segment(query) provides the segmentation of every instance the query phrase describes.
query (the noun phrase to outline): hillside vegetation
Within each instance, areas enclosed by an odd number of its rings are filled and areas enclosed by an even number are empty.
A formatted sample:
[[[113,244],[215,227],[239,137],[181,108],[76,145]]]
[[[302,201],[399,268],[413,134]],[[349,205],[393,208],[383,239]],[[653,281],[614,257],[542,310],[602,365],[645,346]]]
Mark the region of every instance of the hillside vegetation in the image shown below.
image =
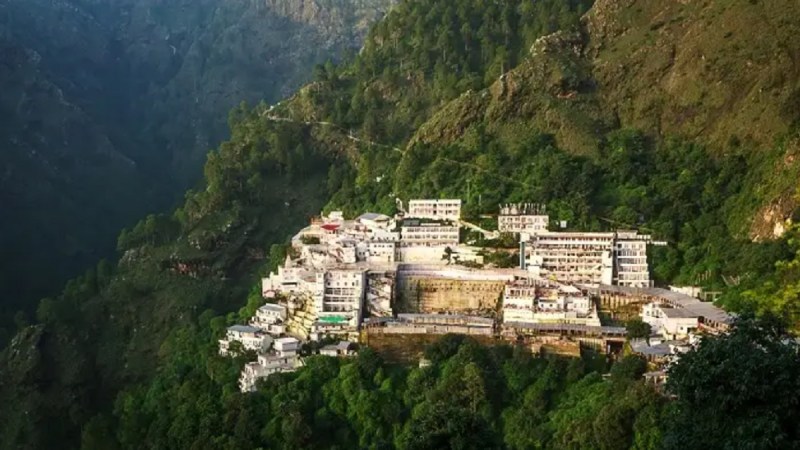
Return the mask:
[[[796,250],[786,238],[755,243],[749,237],[761,207],[776,211],[770,225],[785,225],[796,189],[796,120],[780,96],[769,103],[776,124],[771,135],[726,132],[749,116],[713,115],[698,105],[694,125],[679,125],[675,106],[689,84],[681,85],[673,98],[660,86],[664,75],[612,76],[608,64],[618,68],[645,60],[642,34],[685,36],[725,18],[772,14],[771,5],[741,1],[703,7],[700,2],[671,2],[660,5],[606,0],[595,3],[554,1],[406,0],[370,31],[362,52],[346,63],[318,65],[313,81],[281,104],[236,108],[231,114],[231,139],[208,156],[204,188],[188,192],[184,204],[171,215],[151,216],[119,235],[119,264],[102,264],[69,284],[60,296],[40,302],[35,325],[21,328],[0,359],[0,432],[10,447],[63,445],[99,448],[269,447],[532,448],[632,448],[734,446],[745,439],[755,447],[794,445],[792,397],[783,398],[779,414],[766,416],[748,435],[745,414],[754,403],[765,409],[790,383],[761,385],[774,368],[796,373],[781,327],[744,325],[741,335],[711,341],[674,389],[710,389],[718,379],[700,376],[703,358],[732,359],[724,380],[731,388],[758,385],[764,398],[724,393],[720,397],[682,396],[678,411],[699,411],[706,423],[689,413],[668,423],[736,424],[735,438],[697,428],[681,436],[658,424],[664,402],[636,380],[641,372],[634,359],[622,385],[600,381],[605,364],[532,361],[507,349],[485,350],[468,343],[446,353],[429,372],[387,366],[367,354],[350,364],[316,359],[306,371],[270,379],[254,397],[237,394],[234,380],[239,364],[214,357],[214,339],[224,326],[246,317],[260,301],[256,279],[285,256],[282,241],[321,209],[392,212],[395,196],[462,197],[467,215],[495,212],[499,201],[544,202],[553,216],[576,228],[638,227],[670,243],[652,256],[658,282],[685,282],[726,289],[729,306],[778,314],[792,324],[798,323]],[[764,20],[762,33],[788,36],[796,21]],[[716,57],[738,60],[733,42],[722,35]],[[466,378],[477,387],[448,402],[454,381]],[[626,103],[643,101],[646,85],[659,119]],[[745,110],[741,88],[723,90]],[[371,417],[376,405],[386,406],[386,416]],[[795,89],[788,74],[783,89]],[[516,362],[523,370],[501,369]],[[710,132],[697,133],[702,121]],[[786,14],[798,13],[786,2]]]
[[[22,309],[31,317],[39,298],[56,293],[66,281],[114,253],[114,239],[121,228],[130,225],[146,214],[172,209],[185,190],[197,184],[207,152],[228,136],[227,112],[242,101],[278,100],[309,80],[313,65],[357,51],[368,28],[393,4],[391,0],[321,0],[253,2],[248,0],[107,0],[9,0],[0,5],[0,110],[4,119],[0,129],[2,171],[0,178],[0,271],[0,343],[8,340],[13,312]]]

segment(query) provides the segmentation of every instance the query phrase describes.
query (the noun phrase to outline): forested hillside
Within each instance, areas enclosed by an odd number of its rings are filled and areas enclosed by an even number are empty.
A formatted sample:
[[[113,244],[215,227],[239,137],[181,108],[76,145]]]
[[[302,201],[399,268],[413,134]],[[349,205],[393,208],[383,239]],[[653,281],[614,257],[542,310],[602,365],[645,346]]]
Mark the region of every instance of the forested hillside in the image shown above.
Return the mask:
[[[277,106],[240,107],[231,112],[231,139],[208,156],[204,187],[188,193],[184,204],[171,215],[151,216],[118,236],[119,264],[102,264],[39,305],[36,325],[21,329],[0,359],[0,431],[8,448],[82,444],[87,448],[141,447],[398,448],[658,448],[706,448],[747,442],[757,448],[795,445],[792,375],[773,385],[766,373],[796,373],[793,351],[782,328],[748,322],[729,338],[707,341],[671,389],[683,395],[673,410],[639,380],[640,361],[625,359],[605,382],[598,374],[608,367],[590,357],[572,362],[535,360],[506,348],[489,349],[446,341],[428,352],[435,363],[429,371],[390,366],[367,352],[351,363],[316,358],[299,373],[271,378],[255,396],[240,396],[234,383],[238,365],[214,357],[214,341],[224,326],[250,314],[260,300],[256,279],[285,256],[281,245],[297,227],[322,208],[391,212],[397,195],[464,198],[467,215],[494,211],[500,201],[544,202],[555,217],[581,228],[639,227],[670,243],[652,257],[658,282],[695,283],[726,290],[728,306],[781,316],[792,326],[797,325],[798,258],[786,237],[754,242],[761,210],[773,211],[768,228],[787,227],[797,187],[797,141],[792,36],[798,12],[788,1],[776,6],[741,0],[723,4],[554,1],[406,0],[370,31],[363,52],[344,63],[317,66],[313,81]],[[713,50],[719,64],[732,63],[749,43],[727,36],[695,35],[717,23],[764,27],[759,33],[778,36],[773,52],[787,54],[785,75],[758,107],[745,101],[741,87],[715,91],[715,101],[737,106],[733,117],[700,101],[681,108],[690,87],[673,65],[628,76],[613,71],[635,66],[649,46],[679,38]],[[765,71],[727,71],[715,86],[762,84]],[[772,132],[738,132],[754,111],[769,113]],[[732,363],[709,375],[703,358]],[[652,86],[647,106],[633,105],[644,86]],[[747,422],[753,404],[765,412],[754,426]],[[752,60],[749,67],[780,66],[779,59]],[[675,61],[683,61],[688,44],[675,49]],[[727,422],[738,428],[730,437],[720,431]],[[673,424],[696,426],[676,434]],[[781,409],[768,409],[779,398]]]
[[[0,283],[0,341],[5,342],[13,313],[22,308],[30,319],[38,298],[56,293],[68,278],[78,275],[104,257],[113,258],[114,239],[120,230],[148,213],[171,210],[187,188],[198,183],[207,152],[227,137],[227,112],[239,103],[281,99],[310,78],[313,65],[357,51],[369,26],[390,8],[391,0],[322,0],[253,2],[241,0],[162,1],[118,0],[11,0],[0,3],[0,107],[5,121],[0,127],[2,172],[0,176]]]

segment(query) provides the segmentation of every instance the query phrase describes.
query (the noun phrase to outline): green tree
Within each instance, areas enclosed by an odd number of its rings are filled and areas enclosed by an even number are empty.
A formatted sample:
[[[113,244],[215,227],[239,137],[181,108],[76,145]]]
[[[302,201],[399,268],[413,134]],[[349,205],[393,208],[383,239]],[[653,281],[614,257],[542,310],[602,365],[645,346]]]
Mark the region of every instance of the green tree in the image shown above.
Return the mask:
[[[651,336],[652,330],[650,325],[644,322],[640,319],[637,318],[627,321],[625,326],[626,330],[627,337],[630,339],[647,339]]]
[[[800,433],[796,424],[800,418],[800,364],[797,345],[794,338],[780,321],[770,318],[757,320],[750,316],[742,316],[734,325],[729,334],[705,337],[696,348],[681,357],[680,362],[670,369],[667,387],[669,392],[677,397],[664,436],[664,447],[668,449],[692,448],[796,448],[800,443]]]

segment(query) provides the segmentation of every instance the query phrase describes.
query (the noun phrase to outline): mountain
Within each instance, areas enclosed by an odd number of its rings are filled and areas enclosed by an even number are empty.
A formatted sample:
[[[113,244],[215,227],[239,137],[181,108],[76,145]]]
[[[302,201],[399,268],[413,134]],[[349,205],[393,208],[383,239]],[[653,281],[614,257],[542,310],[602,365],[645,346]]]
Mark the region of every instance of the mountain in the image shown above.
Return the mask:
[[[392,0],[271,0],[266,2],[205,0],[198,2],[180,1],[9,0],[0,5],[0,42],[3,59],[0,95],[5,120],[0,138],[4,149],[0,196],[3,200],[0,232],[3,257],[0,284],[4,320],[20,309],[30,310],[33,301],[56,292],[65,280],[84,271],[102,257],[112,256],[117,232],[145,214],[167,210],[199,179],[206,153],[227,136],[227,112],[241,102],[277,101],[311,78],[313,66],[358,50],[369,26],[390,8]]]
[[[795,212],[797,119],[793,35],[799,11],[789,2],[710,2],[562,1],[405,0],[369,31],[362,52],[340,64],[317,67],[313,80],[276,106],[237,107],[230,113],[231,137],[207,157],[204,188],[191,191],[174,214],[151,216],[119,235],[119,264],[103,264],[67,284],[60,296],[40,302],[35,325],[22,328],[3,352],[0,371],[0,433],[12,447],[92,446],[155,447],[267,446],[272,447],[368,446],[358,438],[394,436],[386,445],[414,448],[415,436],[443,438],[419,443],[419,447],[449,445],[461,429],[475,432],[475,445],[521,448],[533,446],[540,435],[499,431],[504,424],[539,432],[550,446],[619,448],[618,442],[653,449],[661,440],[661,409],[641,383],[610,392],[581,360],[571,370],[555,369],[538,384],[509,368],[509,356],[450,346],[433,372],[394,373],[369,357],[338,368],[321,364],[287,377],[275,377],[259,396],[238,395],[234,379],[241,362],[215,357],[214,340],[226,325],[245,318],[260,301],[257,278],[285,257],[284,241],[321,208],[392,213],[395,197],[462,197],[467,215],[493,212],[501,201],[528,201],[546,204],[552,216],[578,229],[638,227],[669,243],[653,255],[655,277],[662,283],[694,283],[725,291],[724,303],[732,307],[757,306],[760,313],[777,313],[796,325],[797,258],[786,238],[774,235]],[[470,386],[494,385],[497,404],[479,400],[456,409],[464,386],[449,384],[466,377],[470,362]],[[398,415],[369,421],[384,404],[400,409]],[[744,335],[719,346],[747,343],[750,350],[765,348]],[[592,430],[619,430],[618,440],[602,441]],[[752,375],[746,359],[726,373]],[[456,429],[433,419],[458,413]],[[614,406],[598,400],[616,395],[629,399]],[[506,405],[512,391],[523,404]],[[715,71],[705,68],[702,57],[714,60]],[[573,422],[583,437],[565,432]],[[515,408],[496,419],[502,405]],[[748,51],[759,58],[741,60]]]

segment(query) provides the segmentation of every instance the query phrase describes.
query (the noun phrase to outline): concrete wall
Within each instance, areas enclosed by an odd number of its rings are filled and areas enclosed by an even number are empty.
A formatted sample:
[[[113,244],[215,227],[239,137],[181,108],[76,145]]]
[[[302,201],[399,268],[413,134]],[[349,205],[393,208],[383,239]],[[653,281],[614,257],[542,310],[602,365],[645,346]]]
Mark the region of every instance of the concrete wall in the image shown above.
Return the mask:
[[[496,309],[505,285],[505,281],[457,280],[442,278],[434,278],[411,275],[398,275],[397,286],[397,304],[396,312],[424,313],[449,312],[454,312],[485,309]]]

